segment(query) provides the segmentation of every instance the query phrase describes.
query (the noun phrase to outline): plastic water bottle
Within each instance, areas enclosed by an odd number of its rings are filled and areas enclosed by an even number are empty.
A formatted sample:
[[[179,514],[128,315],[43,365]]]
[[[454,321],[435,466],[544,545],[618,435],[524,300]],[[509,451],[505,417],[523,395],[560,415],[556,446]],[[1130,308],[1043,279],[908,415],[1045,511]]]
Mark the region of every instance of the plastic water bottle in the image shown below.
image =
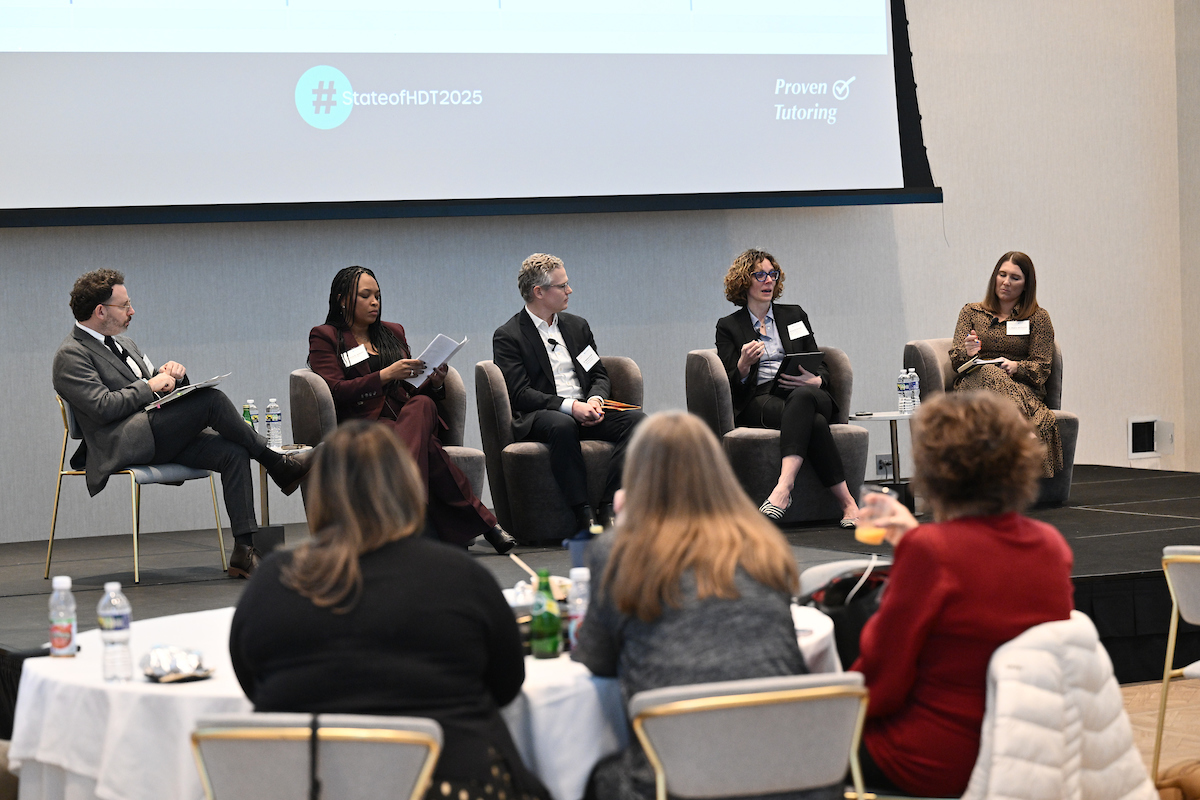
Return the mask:
[[[910,368],[909,373],[909,378],[911,389],[911,410],[914,414],[919,407],[921,401],[920,396],[920,382],[919,377],[914,368]]]
[[[73,657],[77,651],[76,635],[77,631],[76,601],[71,591],[72,579],[68,576],[55,576],[52,581],[52,592],[49,603],[50,639],[50,655],[58,657]]]
[[[268,446],[272,448],[282,448],[282,414],[276,398],[270,398],[266,410],[266,437],[268,442]]]
[[[575,567],[570,570],[569,575],[571,582],[567,600],[568,638],[570,648],[574,649],[577,644],[577,632],[587,613],[590,596],[590,570],[586,567]]]
[[[908,381],[907,370],[902,370],[897,379],[898,412],[902,414],[910,413],[907,392]]]
[[[123,593],[119,582],[107,582],[104,586],[104,593],[97,607],[98,621],[102,640],[104,644],[103,661],[103,674],[105,681],[131,681],[133,673],[132,655],[130,648],[131,605]]]

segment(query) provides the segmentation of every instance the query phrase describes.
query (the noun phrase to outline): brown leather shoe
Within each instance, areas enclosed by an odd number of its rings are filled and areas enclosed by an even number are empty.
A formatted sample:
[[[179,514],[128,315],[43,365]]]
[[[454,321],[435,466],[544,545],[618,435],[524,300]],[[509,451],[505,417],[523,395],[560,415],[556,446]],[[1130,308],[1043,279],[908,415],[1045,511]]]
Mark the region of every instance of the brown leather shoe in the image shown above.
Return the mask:
[[[282,454],[281,461],[274,467],[268,469],[268,474],[279,487],[285,496],[294,493],[309,471],[316,448],[297,453],[290,452]]]
[[[235,544],[234,548],[229,560],[227,575],[234,578],[249,578],[258,566],[261,559],[260,555],[256,549],[250,545]]]

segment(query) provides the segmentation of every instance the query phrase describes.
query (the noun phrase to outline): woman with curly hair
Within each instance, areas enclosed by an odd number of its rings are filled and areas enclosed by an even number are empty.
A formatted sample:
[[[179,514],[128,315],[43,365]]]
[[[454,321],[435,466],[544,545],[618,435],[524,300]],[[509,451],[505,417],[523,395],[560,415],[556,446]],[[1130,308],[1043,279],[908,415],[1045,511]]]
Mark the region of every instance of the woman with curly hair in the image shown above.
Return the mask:
[[[1045,449],[1018,408],[999,394],[977,391],[940,395],[921,406],[912,422],[914,484],[932,507],[934,522],[919,525],[902,503],[879,494],[867,495],[863,518],[885,529],[895,552],[889,582],[879,609],[862,630],[859,657],[851,669],[862,672],[871,695],[860,758],[865,782],[873,788],[919,796],[956,797],[964,793],[977,756],[985,708],[987,667],[995,649],[1035,625],[1069,618],[1073,605],[1072,552],[1056,528],[1020,514],[1036,498]]]
[[[465,546],[481,535],[501,555],[515,547],[515,540],[499,526],[496,518],[476,497],[468,479],[445,451],[437,435],[440,419],[436,402],[446,396],[443,385],[448,369],[445,365],[433,371],[417,389],[412,383],[426,370],[426,364],[412,357],[402,325],[382,320],[380,287],[372,271],[356,265],[340,270],[332,281],[326,322],[310,330],[309,368],[326,380],[333,397],[339,422],[349,419],[379,420],[390,426],[408,448],[416,463],[429,496],[429,518],[442,541]]]
[[[779,429],[782,464],[777,484],[758,510],[775,521],[782,519],[791,502],[792,488],[803,461],[808,458],[822,483],[830,490],[844,510],[840,526],[852,530],[859,508],[848,488],[841,459],[828,426],[838,407],[828,389],[829,375],[823,360],[815,374],[801,368],[798,375],[778,374],[785,353],[816,352],[818,348],[807,313],[799,305],[774,303],[782,295],[785,275],[776,258],[761,249],[749,249],[736,258],[724,278],[726,300],[741,308],[716,323],[716,348],[728,375],[736,425]]]

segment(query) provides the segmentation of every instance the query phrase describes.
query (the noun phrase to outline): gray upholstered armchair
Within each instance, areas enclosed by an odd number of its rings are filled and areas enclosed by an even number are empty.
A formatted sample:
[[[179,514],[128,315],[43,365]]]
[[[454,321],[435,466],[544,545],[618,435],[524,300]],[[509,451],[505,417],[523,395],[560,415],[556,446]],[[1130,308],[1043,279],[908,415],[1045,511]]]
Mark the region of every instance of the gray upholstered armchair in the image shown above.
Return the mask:
[[[1055,352],[1046,386],[1045,404],[1055,413],[1063,449],[1063,468],[1051,477],[1042,479],[1038,502],[1046,504],[1064,504],[1069,498],[1080,419],[1075,413],[1061,411],[1063,360],[1061,346],[1055,341]],[[914,368],[920,380],[920,392],[922,401],[938,393],[953,391],[955,372],[951,365],[949,353],[953,342],[951,338],[908,341],[904,350],[904,368]]]
[[[688,410],[705,420],[721,441],[733,468],[744,488],[756,505],[766,499],[778,481],[782,463],[778,430],[735,426],[731,393],[726,371],[714,348],[688,352],[686,364],[686,393]],[[830,376],[829,389],[839,407],[838,417],[831,421],[831,432],[842,461],[850,493],[858,499],[865,475],[869,437],[868,431],[860,426],[847,424],[854,376],[848,357],[838,348],[822,347]],[[842,509],[831,493],[820,483],[812,466],[805,461],[798,476],[792,494],[793,502],[782,522],[797,522],[842,518]]]
[[[500,369],[490,360],[477,363],[475,385],[479,420],[494,511],[502,527],[522,542],[562,539],[564,531],[569,531],[576,522],[551,472],[548,447],[540,442],[514,441],[512,430],[512,412],[506,382]],[[643,398],[642,374],[636,363],[628,357],[602,356],[601,360],[611,380],[611,399],[642,406]],[[598,508],[607,473],[613,445],[603,441],[582,441],[581,447],[586,466],[589,500],[593,508]]]
[[[290,408],[293,439],[294,443],[316,445],[337,427],[337,417],[332,395],[325,380],[308,368],[294,370],[290,375]],[[440,438],[448,454],[469,480],[477,497],[482,492],[484,475],[484,454],[476,448],[463,447],[466,413],[466,390],[460,375],[451,365],[445,380],[445,398],[438,404],[441,417],[448,426],[440,432]]]

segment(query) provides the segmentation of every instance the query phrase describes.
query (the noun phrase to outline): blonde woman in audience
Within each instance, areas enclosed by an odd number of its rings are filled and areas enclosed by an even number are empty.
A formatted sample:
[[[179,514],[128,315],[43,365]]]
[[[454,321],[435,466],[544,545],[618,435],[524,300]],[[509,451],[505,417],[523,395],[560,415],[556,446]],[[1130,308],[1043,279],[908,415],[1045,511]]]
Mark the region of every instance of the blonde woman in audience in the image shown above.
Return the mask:
[[[614,531],[594,540],[587,555],[594,583],[593,601],[571,656],[600,676],[618,676],[625,701],[638,692],[663,686],[807,673],[790,614],[790,598],[797,590],[797,567],[790,548],[777,529],[760,514],[739,485],[712,431],[698,418],[680,411],[653,415],[639,427],[632,440],[624,468],[624,491],[617,495],[618,520]],[[655,797],[655,777],[641,747],[633,740],[629,748],[597,765],[589,785],[589,796],[606,800],[641,800]]]
[[[310,480],[307,509],[312,538],[292,552],[276,552],[262,562],[242,596],[231,626],[230,651],[236,675],[256,711],[409,715],[434,718],[443,726],[444,744],[427,797],[472,800],[548,798],[545,788],[523,765],[498,709],[516,698],[524,679],[524,661],[516,622],[493,576],[462,550],[419,535],[424,523],[424,489],[414,462],[395,434],[379,423],[348,421],[339,426],[316,456]]]
[[[862,630],[859,658],[851,668],[864,674],[871,698],[860,757],[868,787],[919,796],[958,797],[964,792],[976,759],[985,707],[987,665],[997,647],[1037,624],[1069,618],[1073,605],[1072,552],[1054,527],[1021,515],[1036,497],[1045,449],[1016,405],[997,394],[982,391],[944,394],[922,405],[912,423],[914,482],[933,510],[933,522],[920,525],[902,504],[880,494],[868,495],[861,523],[883,526],[895,551],[889,582],[878,610]]]

